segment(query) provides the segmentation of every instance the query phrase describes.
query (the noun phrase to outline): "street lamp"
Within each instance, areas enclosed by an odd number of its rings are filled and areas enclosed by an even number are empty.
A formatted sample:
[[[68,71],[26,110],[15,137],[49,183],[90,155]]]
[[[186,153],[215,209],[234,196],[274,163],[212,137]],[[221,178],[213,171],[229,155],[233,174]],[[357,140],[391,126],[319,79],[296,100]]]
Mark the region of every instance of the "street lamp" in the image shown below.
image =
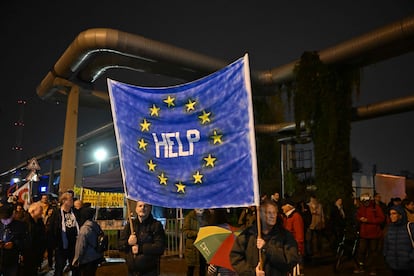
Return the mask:
[[[102,148],[100,148],[96,150],[94,154],[95,158],[98,162],[99,167],[98,168],[98,174],[101,174],[101,165],[102,161],[104,161],[107,157],[108,153],[107,153],[106,149]]]

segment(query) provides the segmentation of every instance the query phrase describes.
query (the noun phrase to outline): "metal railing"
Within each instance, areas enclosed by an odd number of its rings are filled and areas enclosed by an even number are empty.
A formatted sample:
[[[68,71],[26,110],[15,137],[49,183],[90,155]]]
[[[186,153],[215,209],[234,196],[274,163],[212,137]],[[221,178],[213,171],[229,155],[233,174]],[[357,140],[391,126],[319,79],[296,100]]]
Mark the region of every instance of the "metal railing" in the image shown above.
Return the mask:
[[[174,218],[172,219],[161,219],[164,226],[167,241],[167,245],[166,249],[164,253],[165,256],[179,256],[181,259],[183,256],[183,234],[182,232],[184,219],[182,218]]]

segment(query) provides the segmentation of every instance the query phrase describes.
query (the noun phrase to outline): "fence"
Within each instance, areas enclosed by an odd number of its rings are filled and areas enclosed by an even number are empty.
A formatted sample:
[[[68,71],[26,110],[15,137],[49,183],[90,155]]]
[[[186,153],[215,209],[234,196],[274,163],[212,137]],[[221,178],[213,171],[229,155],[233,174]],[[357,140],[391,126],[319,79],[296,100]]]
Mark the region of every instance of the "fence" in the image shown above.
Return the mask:
[[[161,218],[157,218],[163,225],[165,230],[166,238],[166,249],[164,253],[165,256],[178,256],[183,259],[184,246],[183,237],[182,231],[184,218],[175,218],[171,219]],[[115,255],[114,251],[118,251],[118,243],[120,232],[124,227],[121,221],[102,221],[98,221],[102,228],[108,236],[109,240],[109,250],[105,253],[108,255]]]
[[[167,247],[164,254],[166,256],[179,256],[181,259],[183,256],[183,235],[182,231],[183,227],[183,223],[184,219],[182,218],[176,218],[172,219],[165,219],[165,222],[163,222],[164,228],[165,226],[165,231],[167,242]]]

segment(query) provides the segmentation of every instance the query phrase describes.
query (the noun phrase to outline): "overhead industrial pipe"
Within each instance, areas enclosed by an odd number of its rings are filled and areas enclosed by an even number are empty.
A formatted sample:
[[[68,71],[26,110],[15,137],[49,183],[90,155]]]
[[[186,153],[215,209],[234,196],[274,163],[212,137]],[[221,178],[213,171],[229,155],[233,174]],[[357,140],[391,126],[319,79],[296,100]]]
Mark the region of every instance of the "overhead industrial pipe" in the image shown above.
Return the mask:
[[[383,116],[401,113],[410,111],[414,111],[414,95],[411,96],[403,97],[362,106],[353,109],[352,122],[360,121]],[[255,130],[257,133],[280,134],[287,133],[291,133],[295,130],[296,126],[294,122],[283,122],[285,123],[273,124],[260,124],[255,126]]]
[[[54,78],[64,78],[86,88],[90,88],[91,82],[99,78],[102,73],[109,68],[118,67],[126,68],[159,74],[166,76],[188,80],[211,73],[227,65],[228,61],[221,60],[139,36],[112,29],[89,29],[79,34],[63,54],[41,82],[37,89],[37,93],[43,100],[62,101],[67,96],[61,91],[62,87],[54,85]],[[414,50],[414,16],[399,21],[326,49],[319,52],[321,61],[328,64],[341,63],[361,67]],[[272,69],[259,72],[252,70],[252,83],[260,88],[290,82],[293,78],[293,70],[298,60]],[[255,94],[265,90],[257,89]]]

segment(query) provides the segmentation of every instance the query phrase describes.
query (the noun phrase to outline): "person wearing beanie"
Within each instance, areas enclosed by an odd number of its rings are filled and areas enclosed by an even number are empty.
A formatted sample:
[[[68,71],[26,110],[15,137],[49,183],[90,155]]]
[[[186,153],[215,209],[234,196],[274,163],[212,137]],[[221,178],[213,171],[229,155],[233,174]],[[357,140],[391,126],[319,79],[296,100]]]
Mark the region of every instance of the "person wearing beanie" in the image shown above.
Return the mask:
[[[383,253],[386,262],[390,268],[393,276],[403,276],[414,275],[414,243],[412,239],[414,238],[414,223],[407,224],[407,218],[405,210],[400,204],[396,206],[392,206],[389,211],[390,221],[387,231],[384,238],[384,246]]]
[[[94,208],[88,207],[82,207],[80,213],[80,215],[83,221],[83,223],[80,228],[79,233],[77,237],[75,249],[75,254],[73,260],[72,265],[79,268],[80,274],[81,276],[86,275],[90,276],[95,275],[99,264],[105,260],[103,252],[100,252],[97,250],[98,236],[102,231],[101,227],[94,219],[96,212]]]

